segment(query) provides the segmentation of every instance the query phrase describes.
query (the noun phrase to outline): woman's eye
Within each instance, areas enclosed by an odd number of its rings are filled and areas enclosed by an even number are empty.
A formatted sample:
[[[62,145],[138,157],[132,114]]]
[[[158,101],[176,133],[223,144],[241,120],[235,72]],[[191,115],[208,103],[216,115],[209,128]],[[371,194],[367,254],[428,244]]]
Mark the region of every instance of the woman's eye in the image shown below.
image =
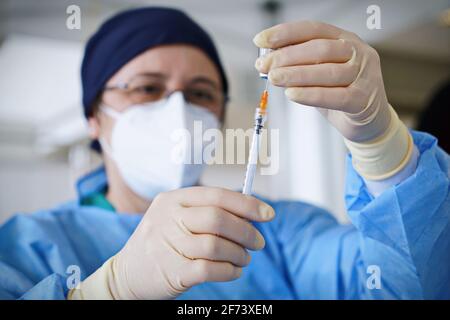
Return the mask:
[[[145,86],[141,86],[136,88],[136,91],[139,92],[148,94],[152,94],[161,92],[161,88],[157,87],[158,86],[147,85]]]
[[[192,89],[191,94],[194,98],[208,101],[212,101],[214,98],[212,94],[206,91],[200,90],[193,90]]]

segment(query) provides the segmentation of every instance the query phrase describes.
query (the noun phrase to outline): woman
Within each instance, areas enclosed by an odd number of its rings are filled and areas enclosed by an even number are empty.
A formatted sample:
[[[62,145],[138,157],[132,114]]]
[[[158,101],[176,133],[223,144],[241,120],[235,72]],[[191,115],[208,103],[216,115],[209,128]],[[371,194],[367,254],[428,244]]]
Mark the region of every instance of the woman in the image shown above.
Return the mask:
[[[79,199],[53,209],[26,215],[16,215],[0,228],[0,297],[8,299],[169,299],[252,299],[270,298],[283,299],[450,298],[449,156],[438,147],[434,138],[424,133],[408,131],[388,102],[385,94],[378,54],[354,34],[323,23],[299,22],[278,25],[261,32],[254,39],[256,46],[278,49],[256,61],[256,69],[268,73],[272,84],[286,88],[287,98],[300,103],[315,106],[343,135],[352,157],[348,165],[346,202],[353,225],[340,225],[325,211],[301,202],[269,202],[224,189],[195,186],[202,171],[202,165],[172,161],[170,138],[173,131],[181,128],[191,133],[193,121],[201,121],[205,130],[219,128],[227,98],[227,80],[215,47],[206,32],[182,12],[165,8],[144,8],[123,12],[105,22],[87,44],[82,69],[83,103],[96,148],[102,151],[105,166],[81,179],[77,186]]]

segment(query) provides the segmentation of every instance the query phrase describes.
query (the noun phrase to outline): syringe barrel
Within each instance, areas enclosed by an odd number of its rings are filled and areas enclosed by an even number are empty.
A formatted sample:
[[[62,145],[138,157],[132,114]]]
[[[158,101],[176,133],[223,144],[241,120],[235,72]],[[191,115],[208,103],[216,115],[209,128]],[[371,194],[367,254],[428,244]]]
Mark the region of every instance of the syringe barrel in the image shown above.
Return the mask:
[[[256,123],[256,121],[261,115],[263,122],[262,124],[264,124],[267,118],[267,111],[265,110],[263,110],[259,108],[257,108],[255,112],[254,118]]]
[[[249,164],[247,167],[246,177],[245,179],[242,193],[246,195],[251,195],[252,193],[253,182],[256,172],[257,165],[255,164]]]
[[[252,138],[251,147],[249,154],[248,162],[246,172],[243,189],[243,194],[251,194],[253,183],[254,178],[256,174],[257,163],[259,152],[260,136],[255,131]]]

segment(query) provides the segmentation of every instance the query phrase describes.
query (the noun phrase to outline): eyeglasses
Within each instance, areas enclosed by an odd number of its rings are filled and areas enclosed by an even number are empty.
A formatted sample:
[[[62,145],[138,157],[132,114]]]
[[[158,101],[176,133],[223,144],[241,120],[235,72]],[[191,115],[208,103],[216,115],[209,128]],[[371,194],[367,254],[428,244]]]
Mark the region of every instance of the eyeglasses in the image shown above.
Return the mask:
[[[167,88],[163,78],[147,75],[139,75],[134,77],[127,83],[104,87],[104,92],[113,92],[120,95],[125,98],[131,104],[140,104],[157,101],[166,97],[171,93]],[[222,91],[216,88],[207,80],[203,79],[203,81],[195,81],[184,89],[180,90],[183,94],[186,101],[190,103],[208,108],[220,108],[226,100]]]

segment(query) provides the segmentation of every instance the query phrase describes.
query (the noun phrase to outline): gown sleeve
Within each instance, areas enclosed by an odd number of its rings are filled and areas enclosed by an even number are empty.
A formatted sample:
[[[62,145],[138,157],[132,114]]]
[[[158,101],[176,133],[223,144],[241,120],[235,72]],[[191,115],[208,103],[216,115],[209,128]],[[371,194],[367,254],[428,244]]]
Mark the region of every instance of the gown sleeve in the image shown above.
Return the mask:
[[[17,214],[0,226],[0,299],[65,299],[69,290],[95,271],[109,258],[121,249],[141,219],[139,215],[119,215],[100,208],[79,206],[77,201],[71,201],[50,210],[44,210],[30,214]]]
[[[0,299],[64,299],[68,291],[66,281],[68,274],[66,274],[67,262],[80,264],[74,252],[73,247],[69,242],[62,227],[57,214],[42,211],[34,214],[17,214],[0,227]]]
[[[298,298],[309,299],[450,299],[450,223],[449,170],[450,156],[438,147],[436,139],[425,133],[413,132],[414,141],[420,153],[416,170],[412,175],[397,185],[391,187],[375,198],[368,192],[363,180],[352,168],[350,159],[348,158],[346,202],[351,225],[341,225],[325,211],[299,202],[280,202],[275,204],[275,209],[278,213],[274,226],[274,230],[286,264],[287,275]],[[289,219],[288,215],[297,215],[296,219]]]

